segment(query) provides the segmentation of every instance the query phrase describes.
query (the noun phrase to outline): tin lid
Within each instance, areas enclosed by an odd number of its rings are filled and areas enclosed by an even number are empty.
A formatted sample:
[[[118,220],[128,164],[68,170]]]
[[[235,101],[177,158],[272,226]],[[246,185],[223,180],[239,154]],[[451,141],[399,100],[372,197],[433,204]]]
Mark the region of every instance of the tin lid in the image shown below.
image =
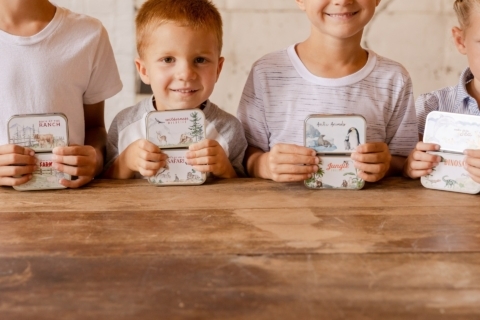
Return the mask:
[[[462,153],[466,149],[480,149],[480,116],[460,114],[436,111],[432,111],[427,116],[423,138],[423,142],[428,143],[434,143],[440,145],[442,151],[456,153]]]
[[[51,113],[49,114],[41,114],[15,115],[10,118],[8,122],[8,137],[9,143],[14,144],[33,149],[36,152],[51,152],[53,148],[61,146],[68,146],[69,142],[68,127],[68,121],[65,115],[61,113]]]
[[[304,133],[304,146],[314,149],[319,154],[351,154],[358,145],[366,143],[366,122],[362,115],[351,115],[311,115],[305,120]]]
[[[189,109],[187,110],[163,111],[153,111],[147,114],[146,119],[146,139],[163,149],[174,148],[184,148],[205,138],[205,116],[201,109]]]

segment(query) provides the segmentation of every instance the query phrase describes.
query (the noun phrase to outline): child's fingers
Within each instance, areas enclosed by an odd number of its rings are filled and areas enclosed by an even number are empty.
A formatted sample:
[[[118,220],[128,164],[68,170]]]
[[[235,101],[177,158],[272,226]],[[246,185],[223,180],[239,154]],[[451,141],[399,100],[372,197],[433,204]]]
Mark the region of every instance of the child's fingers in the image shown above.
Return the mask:
[[[215,140],[209,139],[205,139],[201,141],[196,143],[189,146],[189,150],[191,151],[195,151],[200,150],[206,148],[213,148],[219,145],[217,141]]]
[[[465,152],[463,153],[469,157],[476,158],[480,159],[480,149],[476,150],[468,149],[464,151]]]
[[[25,166],[4,166],[0,167],[0,177],[8,177],[21,176],[33,173],[35,170],[36,165],[27,165]]]
[[[425,143],[421,141],[419,142],[418,142],[415,148],[416,149],[422,151],[436,151],[440,150],[440,146],[436,144],[429,143]]]
[[[19,165],[32,165],[36,164],[37,161],[35,157],[30,155],[19,154],[13,153],[9,153],[11,154],[6,154],[0,155],[0,166]]]
[[[425,152],[421,151],[414,151],[412,154],[412,158],[416,161],[421,161],[426,162],[437,163],[437,164],[442,161],[442,158],[440,156],[429,154]]]
[[[270,163],[282,164],[303,165],[303,164],[308,165],[314,165],[319,163],[320,161],[318,157],[309,155],[289,154],[274,154],[270,153],[269,156],[270,159]]]
[[[7,144],[9,145],[1,145],[0,148],[0,155],[15,154],[24,155],[28,155],[32,156],[36,153],[34,151],[28,148],[27,148],[12,144]]]
[[[412,161],[410,164],[410,168],[413,170],[426,170],[434,168],[439,163],[427,161]]]
[[[212,156],[202,156],[204,157],[199,157],[195,158],[187,159],[187,164],[190,165],[194,166],[197,165],[212,165],[216,164],[218,160],[216,157]]]
[[[480,183],[480,166],[473,166],[467,163],[465,164],[465,168],[470,175],[470,176],[475,182]]]
[[[210,157],[215,156],[218,154],[218,150],[217,148],[209,147],[205,147],[207,148],[198,149],[195,151],[190,151],[186,153],[186,158],[189,159],[193,159],[201,157]]]
[[[389,150],[387,145],[383,142],[376,142],[374,143],[369,143],[363,144],[359,146],[355,149],[355,152],[362,153],[380,153]]]
[[[312,166],[308,165],[304,166],[302,165],[280,164],[272,164],[270,167],[270,171],[275,175],[305,175],[314,173],[318,171],[318,166],[314,165]]]
[[[382,153],[351,153],[351,158],[356,161],[364,163],[375,164],[380,163],[387,162],[388,158],[388,154]]]
[[[160,153],[160,148],[151,142],[145,139],[139,139],[141,140],[137,140],[138,147],[150,153]]]
[[[383,178],[384,175],[383,175],[379,173],[358,172],[357,173],[358,177],[359,177],[365,181],[368,182],[376,182]]]
[[[70,145],[72,146],[64,147],[55,147],[52,151],[53,154],[61,156],[90,156],[95,154],[96,152],[94,148],[90,146],[89,146]]]
[[[166,163],[166,161],[151,162],[152,161],[140,161],[139,165],[138,163],[139,170],[146,170],[144,171],[150,170],[154,171],[156,173],[160,168],[165,167]]]
[[[354,161],[354,165],[357,169],[370,174],[385,174],[389,168],[388,164],[382,163],[371,164]]]
[[[413,179],[416,179],[427,175],[431,173],[432,173],[432,169],[428,169],[424,170],[410,170],[408,174],[409,177]]]
[[[192,167],[197,171],[204,173],[206,173],[215,171],[215,165],[193,165]]]
[[[306,156],[315,156],[316,154],[315,150],[301,146],[290,144],[278,144],[274,146],[270,152],[276,153],[289,154],[301,155]]]
[[[84,166],[88,166],[92,165],[92,162],[95,161],[93,157],[87,156],[64,156],[54,155],[53,154],[52,159],[55,163],[53,164],[62,164],[72,166],[77,166],[79,167]]]
[[[32,177],[32,175],[30,174],[19,177],[1,177],[0,180],[0,186],[16,186],[21,185],[29,181]]]
[[[60,163],[55,163],[51,166],[56,170],[72,176],[89,176],[93,178],[94,172],[94,166],[73,166],[67,165]]]
[[[93,180],[93,176],[80,176],[75,180],[60,179],[59,183],[68,188],[78,188],[88,183]]]

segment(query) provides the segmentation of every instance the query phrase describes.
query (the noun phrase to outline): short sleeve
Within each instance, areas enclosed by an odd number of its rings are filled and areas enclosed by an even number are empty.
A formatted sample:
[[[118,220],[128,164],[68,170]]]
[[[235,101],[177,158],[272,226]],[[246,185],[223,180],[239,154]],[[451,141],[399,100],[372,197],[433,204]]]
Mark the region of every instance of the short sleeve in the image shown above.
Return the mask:
[[[103,26],[101,26],[101,30],[97,47],[93,58],[92,69],[88,85],[83,98],[85,104],[94,104],[105,100],[117,94],[122,88],[122,82],[121,82],[117,66],[107,32]]]
[[[424,135],[425,125],[427,116],[431,111],[435,111],[439,109],[439,104],[438,97],[431,93],[426,93],[428,94],[423,94],[418,97],[415,104],[416,111],[418,123],[418,130],[421,135]]]
[[[390,151],[392,155],[403,156],[408,156],[410,152],[414,149],[416,144],[418,141],[418,133],[417,122],[414,103],[412,83],[410,78],[408,75],[405,80],[402,89],[399,94],[394,111],[388,124],[386,129],[387,133],[386,140],[389,146]]]
[[[266,152],[270,151],[269,142],[269,138],[270,134],[266,122],[265,111],[265,107],[263,99],[264,91],[261,81],[256,73],[254,65],[251,71],[245,85],[237,112],[237,116],[244,128],[246,140],[250,146],[256,147]]]

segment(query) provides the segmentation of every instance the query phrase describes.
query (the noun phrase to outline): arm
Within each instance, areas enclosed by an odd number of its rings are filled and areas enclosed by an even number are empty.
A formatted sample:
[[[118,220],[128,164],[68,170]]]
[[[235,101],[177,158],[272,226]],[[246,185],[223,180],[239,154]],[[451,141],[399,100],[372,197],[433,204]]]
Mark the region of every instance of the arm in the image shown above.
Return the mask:
[[[0,186],[15,186],[23,184],[30,180],[35,169],[36,159],[34,156],[34,151],[30,149],[15,145],[10,144],[0,146]]]
[[[248,173],[251,176],[266,179],[270,179],[278,182],[297,181],[302,181],[311,177],[318,169],[319,160],[316,156],[316,152],[312,149],[300,146],[288,144],[277,144],[268,152],[264,152],[256,147],[249,146],[245,154],[245,162]]]

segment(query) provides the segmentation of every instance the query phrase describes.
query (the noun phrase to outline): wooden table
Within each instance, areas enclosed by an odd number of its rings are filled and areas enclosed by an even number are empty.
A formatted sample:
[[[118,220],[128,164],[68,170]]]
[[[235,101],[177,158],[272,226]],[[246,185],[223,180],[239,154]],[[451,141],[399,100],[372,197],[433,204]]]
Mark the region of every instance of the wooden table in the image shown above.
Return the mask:
[[[96,180],[83,189],[24,193],[0,187],[0,319],[359,319],[480,319],[480,197],[424,189],[418,181],[390,178],[359,191],[310,191],[301,184],[283,184],[252,179],[223,180],[196,187],[154,187],[143,181]]]

